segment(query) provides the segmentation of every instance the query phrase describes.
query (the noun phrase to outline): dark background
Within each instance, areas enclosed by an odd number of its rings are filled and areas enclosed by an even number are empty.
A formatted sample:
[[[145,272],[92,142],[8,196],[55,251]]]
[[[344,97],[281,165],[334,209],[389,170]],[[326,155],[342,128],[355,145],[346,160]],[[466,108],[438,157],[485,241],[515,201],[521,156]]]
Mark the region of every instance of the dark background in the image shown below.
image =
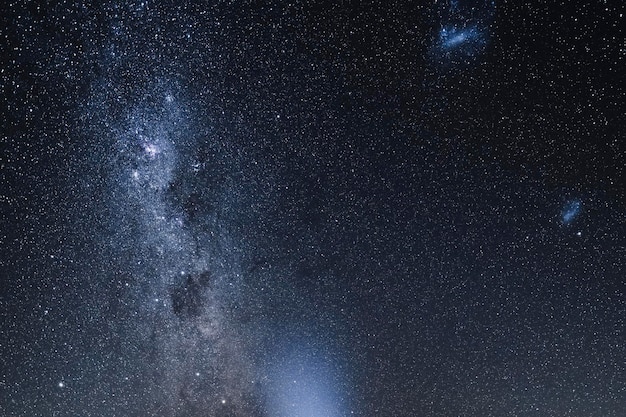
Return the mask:
[[[317,353],[299,359],[333,368],[326,380],[338,411],[293,409],[290,415],[438,416],[620,416],[625,408],[624,273],[626,208],[624,122],[624,23],[618,2],[266,2],[147,2],[105,2],[97,6],[73,2],[22,2],[2,5],[1,109],[0,358],[0,410],[3,415],[163,415],[284,415],[273,403],[277,344],[296,339]],[[173,143],[176,165],[164,189],[125,194],[128,171],[152,163],[137,150],[119,150],[131,129],[140,125]],[[181,222],[180,241],[159,252],[164,231],[140,220],[149,209],[163,209],[172,222]],[[447,49],[437,40],[442,26],[479,29],[477,37]],[[172,278],[173,272],[201,264],[216,278]],[[150,298],[162,290],[174,295],[163,311],[151,309]],[[197,335],[194,326],[215,320],[219,335]],[[203,366],[209,376],[193,384],[191,370]],[[576,200],[581,207],[569,222],[563,212]],[[228,403],[206,399],[225,391]],[[215,346],[215,357],[201,350],[202,343]],[[176,111],[163,102],[171,94]]]

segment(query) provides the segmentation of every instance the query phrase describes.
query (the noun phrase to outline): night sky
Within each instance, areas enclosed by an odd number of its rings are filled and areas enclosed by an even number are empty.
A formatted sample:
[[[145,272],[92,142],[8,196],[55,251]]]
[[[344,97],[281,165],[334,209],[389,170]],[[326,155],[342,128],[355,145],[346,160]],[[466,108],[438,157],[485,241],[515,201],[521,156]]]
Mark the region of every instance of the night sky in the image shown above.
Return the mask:
[[[106,1],[3,1],[0,11],[0,416],[33,417],[295,417],[626,416],[626,212],[625,23],[621,1],[236,1]]]

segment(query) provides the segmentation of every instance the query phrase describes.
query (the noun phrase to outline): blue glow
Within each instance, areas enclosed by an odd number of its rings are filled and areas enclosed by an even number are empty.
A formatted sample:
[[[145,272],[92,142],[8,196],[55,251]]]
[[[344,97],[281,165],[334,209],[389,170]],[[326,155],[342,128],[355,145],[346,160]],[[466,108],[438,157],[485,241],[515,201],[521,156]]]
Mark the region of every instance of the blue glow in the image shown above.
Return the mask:
[[[442,48],[448,50],[453,49],[462,45],[467,42],[478,41],[480,42],[480,34],[476,28],[474,27],[463,29],[459,29],[453,26],[452,27],[442,28],[439,34],[439,41]]]
[[[270,380],[268,401],[270,416],[309,417],[339,417],[345,415],[345,400],[341,382],[342,378],[337,365],[332,359],[327,356],[328,352],[323,352],[318,349],[313,349],[305,344],[294,344],[277,357],[268,376]]]
[[[438,7],[439,28],[433,37],[430,52],[434,62],[445,67],[453,67],[459,64],[469,64],[481,56],[489,43],[490,35],[490,25],[495,15],[495,3],[491,0],[451,0],[440,2]]]
[[[582,204],[580,200],[576,199],[568,202],[564,207],[561,214],[561,218],[563,223],[567,225],[574,221],[579,214],[582,208]]]

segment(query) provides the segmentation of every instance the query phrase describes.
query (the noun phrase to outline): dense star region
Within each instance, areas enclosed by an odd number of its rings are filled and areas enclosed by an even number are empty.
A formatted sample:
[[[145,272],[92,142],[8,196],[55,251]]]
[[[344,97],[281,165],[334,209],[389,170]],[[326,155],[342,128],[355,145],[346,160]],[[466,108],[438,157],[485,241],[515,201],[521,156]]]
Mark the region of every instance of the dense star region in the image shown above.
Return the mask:
[[[0,416],[182,417],[561,416],[622,417],[626,408],[626,345],[624,341],[626,254],[626,143],[624,139],[624,29],[622,11],[612,2],[402,1],[385,2],[108,1],[4,2],[1,7],[0,270]]]

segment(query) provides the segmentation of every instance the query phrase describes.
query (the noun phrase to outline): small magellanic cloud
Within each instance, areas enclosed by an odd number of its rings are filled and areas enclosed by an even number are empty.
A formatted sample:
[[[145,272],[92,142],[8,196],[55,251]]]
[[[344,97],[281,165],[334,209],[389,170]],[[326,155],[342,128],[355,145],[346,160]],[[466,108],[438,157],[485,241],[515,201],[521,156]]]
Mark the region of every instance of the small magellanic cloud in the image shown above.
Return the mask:
[[[572,223],[579,215],[582,208],[582,202],[578,199],[574,199],[566,202],[561,212],[561,220],[563,224],[567,225]]]

